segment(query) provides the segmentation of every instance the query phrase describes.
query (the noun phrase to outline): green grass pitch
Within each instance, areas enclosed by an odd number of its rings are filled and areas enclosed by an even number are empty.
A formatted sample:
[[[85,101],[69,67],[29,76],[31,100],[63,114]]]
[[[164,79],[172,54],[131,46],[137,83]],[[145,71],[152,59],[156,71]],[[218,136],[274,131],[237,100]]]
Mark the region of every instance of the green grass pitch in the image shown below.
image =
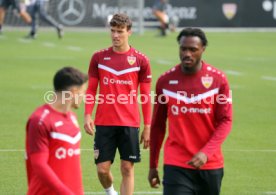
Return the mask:
[[[203,59],[226,72],[233,92],[234,122],[232,132],[223,146],[225,158],[225,173],[222,188],[222,195],[263,194],[276,194],[276,106],[275,102],[276,92],[276,32],[207,32],[209,43]],[[43,97],[45,92],[52,89],[52,78],[55,71],[63,66],[74,66],[86,72],[92,53],[99,49],[108,47],[111,43],[108,33],[86,32],[66,32],[64,40],[58,40],[54,31],[40,31],[37,39],[28,41],[21,39],[27,32],[6,31],[0,38],[0,84],[1,88],[0,105],[1,114],[0,121],[0,194],[25,194],[27,187],[24,158],[25,124],[30,113],[39,105],[44,104]],[[176,33],[164,38],[156,37],[154,32],[147,32],[144,36],[133,35],[130,39],[131,45],[146,54],[151,62],[153,74],[153,89],[159,75],[179,62],[178,55],[178,46],[176,42]],[[82,127],[82,140],[81,149],[89,149],[81,152],[84,188],[88,195],[103,191],[97,178],[92,149],[93,139],[85,133]],[[150,188],[147,181],[148,165],[148,150],[142,150],[142,162],[135,165],[135,192],[141,194],[161,192],[161,188],[156,190]],[[114,187],[119,190],[120,178],[119,158],[117,158],[112,169],[115,178]],[[77,112],[81,128],[83,125],[83,104]],[[160,170],[162,175],[162,166]]]

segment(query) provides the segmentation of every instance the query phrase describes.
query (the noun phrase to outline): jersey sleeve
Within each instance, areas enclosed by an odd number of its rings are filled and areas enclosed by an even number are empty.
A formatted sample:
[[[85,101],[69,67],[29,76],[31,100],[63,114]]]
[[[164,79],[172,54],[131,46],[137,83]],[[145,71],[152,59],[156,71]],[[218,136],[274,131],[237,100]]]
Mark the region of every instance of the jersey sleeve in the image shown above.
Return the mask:
[[[99,53],[94,53],[94,54],[91,59],[90,62],[88,73],[89,78],[93,77],[99,79],[98,65]]]
[[[165,102],[164,100],[165,96],[162,94],[161,89],[159,86],[159,82],[157,82],[156,89],[156,93],[157,95],[155,99],[152,121],[151,125],[150,140],[150,168],[157,168],[159,159],[160,152],[165,135],[166,130],[167,110],[167,105],[161,102]]]
[[[152,78],[151,71],[150,63],[147,57],[143,57],[145,58],[142,58],[141,63],[139,74],[139,82],[151,82]]]
[[[144,121],[144,125],[150,125],[151,121],[151,97],[150,95],[151,83],[141,83],[140,86],[140,94],[142,95],[141,98],[142,106],[142,110]]]
[[[49,155],[50,154],[41,152],[42,153],[35,153],[30,155],[30,159],[32,168],[37,178],[44,184],[55,191],[57,193],[55,194],[66,195],[74,195],[74,194],[60,179],[55,173],[52,168],[48,165],[48,161]]]
[[[88,114],[90,114],[91,115],[93,111],[94,106],[96,101],[96,96],[98,85],[98,79],[95,77],[90,77],[88,83],[88,87],[86,93],[85,110],[85,115]]]
[[[219,91],[219,95],[222,97],[218,103],[217,101],[217,106],[215,112],[215,121],[216,125],[215,126],[215,130],[209,141],[206,144],[201,150],[203,152],[207,155],[208,158],[212,156],[219,149],[226,138],[230,132],[232,127],[232,97],[228,82],[227,83],[226,77],[224,81],[224,82],[220,88]]]
[[[27,132],[29,149],[29,153],[46,152],[48,152],[49,144],[49,132],[45,124],[39,120],[39,117],[35,117],[35,118],[30,119],[27,126]]]

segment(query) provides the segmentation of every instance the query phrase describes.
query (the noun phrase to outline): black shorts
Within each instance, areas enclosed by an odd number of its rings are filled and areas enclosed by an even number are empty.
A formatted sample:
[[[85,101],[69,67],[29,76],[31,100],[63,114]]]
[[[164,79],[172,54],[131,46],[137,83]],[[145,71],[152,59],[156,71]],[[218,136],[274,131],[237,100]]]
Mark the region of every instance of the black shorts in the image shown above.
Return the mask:
[[[117,148],[118,148],[120,155],[120,159],[132,162],[140,162],[141,160],[139,144],[139,128],[135,127],[117,126],[96,126],[96,131],[94,141],[94,155],[95,163],[97,164],[101,162],[111,161],[113,163],[115,156]]]
[[[183,168],[169,165],[164,165],[164,176],[163,180],[164,190],[163,195],[195,195],[193,194],[200,195],[219,195],[220,193],[221,184],[224,172],[223,168],[219,169],[209,170],[196,170]]]
[[[20,14],[20,4],[19,0],[0,0],[0,6],[4,8],[4,9],[8,9],[11,5],[12,9],[16,9]]]

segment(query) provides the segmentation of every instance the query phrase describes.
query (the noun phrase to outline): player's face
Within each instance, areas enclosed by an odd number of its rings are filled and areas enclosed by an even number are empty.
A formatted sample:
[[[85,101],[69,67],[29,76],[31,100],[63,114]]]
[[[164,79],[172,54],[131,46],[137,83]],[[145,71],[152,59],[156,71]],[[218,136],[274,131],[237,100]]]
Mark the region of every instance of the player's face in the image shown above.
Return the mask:
[[[125,47],[123,46],[128,45],[128,38],[131,34],[131,32],[129,29],[128,31],[126,26],[122,27],[113,26],[112,28],[111,26],[111,33],[112,43],[113,47]]]
[[[72,104],[72,108],[76,109],[79,108],[80,105],[85,96],[86,86],[87,88],[86,84],[81,85],[83,86],[75,86],[71,88],[71,91],[73,95]]]
[[[205,49],[205,47],[203,46],[200,38],[196,36],[190,36],[186,37],[184,36],[180,39],[179,46],[179,52],[181,63],[182,69],[183,69],[188,72],[194,72],[200,66],[201,60],[202,55]]]

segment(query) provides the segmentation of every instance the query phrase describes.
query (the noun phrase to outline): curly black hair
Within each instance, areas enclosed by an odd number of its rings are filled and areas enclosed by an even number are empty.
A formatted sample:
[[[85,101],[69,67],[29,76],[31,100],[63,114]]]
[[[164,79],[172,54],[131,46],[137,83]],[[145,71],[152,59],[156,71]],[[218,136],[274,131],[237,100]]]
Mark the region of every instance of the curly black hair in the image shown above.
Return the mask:
[[[208,45],[208,41],[206,36],[205,34],[201,29],[197,28],[186,28],[182,30],[177,37],[177,42],[179,43],[181,38],[184,36],[187,37],[195,36],[200,38],[203,46],[207,46]]]

